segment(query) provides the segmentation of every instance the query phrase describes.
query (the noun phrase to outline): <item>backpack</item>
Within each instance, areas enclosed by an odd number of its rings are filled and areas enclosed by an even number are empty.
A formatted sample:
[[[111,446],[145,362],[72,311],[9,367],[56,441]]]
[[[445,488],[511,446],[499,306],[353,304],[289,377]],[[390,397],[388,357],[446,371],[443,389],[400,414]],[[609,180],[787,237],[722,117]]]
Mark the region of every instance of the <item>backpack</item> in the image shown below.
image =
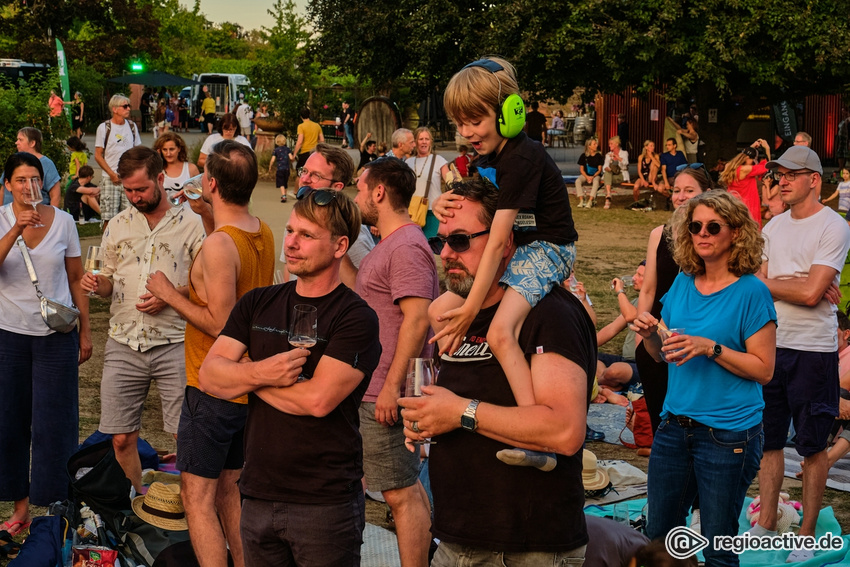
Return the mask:
[[[105,153],[105,151],[109,141],[109,137],[111,130],[111,126],[112,122],[111,119],[104,122],[105,128],[104,144],[103,149]],[[134,121],[128,119],[127,122],[129,123],[133,138],[133,146],[135,146],[138,138],[138,134],[136,125]]]

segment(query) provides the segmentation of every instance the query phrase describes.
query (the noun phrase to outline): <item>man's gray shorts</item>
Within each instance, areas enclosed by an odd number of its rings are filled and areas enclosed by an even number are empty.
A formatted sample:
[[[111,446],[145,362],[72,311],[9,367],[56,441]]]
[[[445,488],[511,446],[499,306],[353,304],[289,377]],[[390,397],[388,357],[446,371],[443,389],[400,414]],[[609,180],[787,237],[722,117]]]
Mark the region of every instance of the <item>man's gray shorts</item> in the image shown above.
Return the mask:
[[[186,383],[184,346],[182,342],[155,347],[145,352],[140,352],[109,338],[106,343],[101,391],[101,415],[99,431],[110,434],[122,434],[140,430],[142,411],[152,381],[156,381],[161,400],[164,431],[177,434]]]
[[[114,217],[121,211],[130,206],[129,200],[127,199],[126,194],[121,183],[116,184],[112,182],[108,175],[104,173],[101,180],[101,192],[100,196],[101,218],[106,221]]]
[[[362,402],[359,409],[360,430],[363,442],[363,467],[367,486],[370,491],[384,491],[404,488],[414,485],[418,480],[420,465],[419,452],[411,452],[404,444],[403,424],[401,420],[393,426],[387,427],[382,425],[375,420],[375,403]]]

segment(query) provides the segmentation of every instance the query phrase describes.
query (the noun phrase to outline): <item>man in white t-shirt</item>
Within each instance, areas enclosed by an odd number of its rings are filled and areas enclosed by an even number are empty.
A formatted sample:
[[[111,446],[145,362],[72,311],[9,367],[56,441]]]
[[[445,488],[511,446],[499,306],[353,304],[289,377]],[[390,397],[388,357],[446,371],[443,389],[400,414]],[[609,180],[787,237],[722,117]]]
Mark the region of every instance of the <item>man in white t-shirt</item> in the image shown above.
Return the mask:
[[[250,105],[243,102],[245,101],[240,101],[241,103],[236,112],[236,117],[239,123],[241,135],[247,137],[251,136],[251,121],[254,115],[253,111]]]
[[[122,94],[114,94],[108,103],[112,115],[111,119],[99,125],[96,133],[95,150],[95,160],[104,172],[101,179],[101,219],[107,221],[129,206],[129,202],[123,190],[117,171],[120,158],[126,151],[135,146],[141,145],[140,135],[134,122],[129,119],[131,107],[129,98]]]
[[[778,497],[784,473],[783,449],[791,419],[796,430],[795,449],[804,458],[803,507],[806,511],[799,534],[813,537],[828,472],[827,441],[838,412],[839,397],[836,304],[840,297],[838,289],[839,275],[850,247],[850,228],[839,215],[819,202],[822,168],[818,155],[806,146],[792,146],[778,159],[767,164],[779,181],[781,200],[790,206],[790,210],[774,218],[764,227],[765,245],[764,261],[758,275],[770,290],[774,298],[778,318],[776,363],[773,379],[764,388],[764,450],[759,477],[762,507],[758,524],[750,531],[755,535],[774,535],[776,527]],[[811,550],[793,550],[787,561],[804,561],[814,556]]]

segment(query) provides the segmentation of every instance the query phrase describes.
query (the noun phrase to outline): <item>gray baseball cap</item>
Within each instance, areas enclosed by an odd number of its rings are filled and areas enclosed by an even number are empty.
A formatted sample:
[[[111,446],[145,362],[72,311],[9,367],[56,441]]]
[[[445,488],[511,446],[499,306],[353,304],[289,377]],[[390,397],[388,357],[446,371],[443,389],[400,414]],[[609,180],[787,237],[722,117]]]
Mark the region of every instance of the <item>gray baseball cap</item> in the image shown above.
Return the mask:
[[[780,167],[784,167],[790,170],[796,170],[807,169],[818,173],[822,176],[823,172],[820,160],[817,154],[809,148],[805,146],[791,146],[782,154],[780,158],[769,162],[765,165],[769,169],[774,169]]]

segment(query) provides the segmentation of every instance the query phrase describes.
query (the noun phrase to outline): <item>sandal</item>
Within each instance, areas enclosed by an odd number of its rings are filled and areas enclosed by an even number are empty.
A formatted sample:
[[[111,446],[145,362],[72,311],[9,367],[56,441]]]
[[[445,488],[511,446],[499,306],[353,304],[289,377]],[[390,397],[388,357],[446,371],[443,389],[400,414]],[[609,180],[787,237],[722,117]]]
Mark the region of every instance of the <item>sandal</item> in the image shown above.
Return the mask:
[[[286,203],[287,201],[287,197],[285,196],[281,196],[280,202],[282,203]]]
[[[8,522],[10,521],[5,521],[0,527],[0,534],[6,532],[9,536],[14,537],[18,536],[21,533],[29,528],[31,524],[31,521],[24,522],[20,521]]]
[[[22,546],[13,540],[12,537],[5,529],[0,532],[0,557],[5,557],[9,559],[15,559],[18,555]]]
[[[610,197],[606,197],[605,202],[604,209],[610,209],[611,205],[611,199]]]

